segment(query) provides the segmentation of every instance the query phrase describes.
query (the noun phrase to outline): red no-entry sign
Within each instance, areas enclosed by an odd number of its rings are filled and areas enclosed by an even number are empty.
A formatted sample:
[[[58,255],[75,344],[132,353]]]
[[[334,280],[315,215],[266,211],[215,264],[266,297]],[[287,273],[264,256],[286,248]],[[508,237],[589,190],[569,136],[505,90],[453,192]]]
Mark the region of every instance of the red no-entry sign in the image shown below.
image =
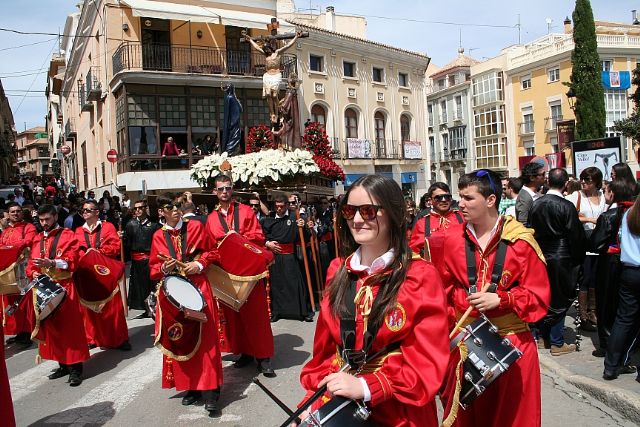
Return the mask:
[[[114,149],[110,149],[107,153],[107,160],[112,163],[113,163],[117,162],[118,154],[116,150]]]

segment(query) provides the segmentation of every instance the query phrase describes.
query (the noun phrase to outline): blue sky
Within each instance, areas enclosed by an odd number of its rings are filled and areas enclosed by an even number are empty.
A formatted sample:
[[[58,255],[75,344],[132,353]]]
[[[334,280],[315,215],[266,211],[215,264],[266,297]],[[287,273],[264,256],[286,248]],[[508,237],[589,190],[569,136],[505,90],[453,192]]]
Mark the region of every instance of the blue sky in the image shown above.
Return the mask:
[[[338,14],[358,14],[368,18],[368,39],[428,54],[436,65],[443,65],[454,59],[462,36],[462,45],[470,55],[479,60],[495,56],[501,48],[518,43],[517,22],[520,14],[520,40],[524,43],[548,33],[547,18],[552,19],[551,32],[563,32],[562,20],[571,14],[575,4],[574,0],[540,0],[534,1],[510,0],[453,1],[415,0],[334,0],[322,2],[299,0],[295,3],[299,9],[323,9],[332,4]],[[9,98],[17,130],[43,125],[47,107],[44,95],[49,58],[58,48],[56,37],[41,35],[20,35],[0,30],[0,79]],[[2,12],[0,16],[0,27],[22,31],[55,33],[62,32],[67,14],[75,11],[75,5],[79,0],[2,0]],[[631,9],[640,8],[640,2],[628,0],[592,0],[595,19],[631,23]],[[454,25],[439,24],[434,22],[448,22]]]

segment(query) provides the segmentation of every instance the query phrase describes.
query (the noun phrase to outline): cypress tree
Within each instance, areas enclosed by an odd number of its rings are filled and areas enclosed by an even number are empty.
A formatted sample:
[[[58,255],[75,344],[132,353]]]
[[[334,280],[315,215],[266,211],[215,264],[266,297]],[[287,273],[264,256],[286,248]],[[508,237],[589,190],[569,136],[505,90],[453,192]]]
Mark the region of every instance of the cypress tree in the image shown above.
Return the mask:
[[[573,36],[575,47],[572,53],[572,70],[570,86],[576,97],[575,107],[576,125],[575,136],[577,140],[594,139],[604,137],[606,129],[606,117],[604,99],[604,91],[601,81],[601,62],[597,50],[597,41],[592,9],[589,0],[576,0],[575,8],[572,16],[574,24]]]

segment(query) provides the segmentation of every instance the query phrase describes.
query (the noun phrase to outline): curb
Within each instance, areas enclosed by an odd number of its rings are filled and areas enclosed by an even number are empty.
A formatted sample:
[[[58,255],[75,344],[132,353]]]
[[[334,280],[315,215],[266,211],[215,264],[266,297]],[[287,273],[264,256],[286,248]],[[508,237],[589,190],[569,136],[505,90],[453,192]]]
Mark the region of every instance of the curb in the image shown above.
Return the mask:
[[[613,409],[629,420],[636,422],[640,419],[640,399],[638,394],[614,386],[582,375],[575,374],[551,359],[551,356],[539,354],[540,365],[552,372],[562,379]]]

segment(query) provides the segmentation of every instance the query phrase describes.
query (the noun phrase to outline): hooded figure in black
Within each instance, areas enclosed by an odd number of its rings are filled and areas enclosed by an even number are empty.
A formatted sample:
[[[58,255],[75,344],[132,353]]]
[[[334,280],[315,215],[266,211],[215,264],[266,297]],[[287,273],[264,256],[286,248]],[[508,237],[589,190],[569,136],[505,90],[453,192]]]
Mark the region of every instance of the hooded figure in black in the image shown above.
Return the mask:
[[[241,154],[242,149],[241,144],[241,132],[240,121],[243,109],[241,104],[235,94],[235,89],[233,84],[229,83],[224,89],[226,94],[224,100],[224,120],[222,132],[222,152],[226,151],[231,156]]]

